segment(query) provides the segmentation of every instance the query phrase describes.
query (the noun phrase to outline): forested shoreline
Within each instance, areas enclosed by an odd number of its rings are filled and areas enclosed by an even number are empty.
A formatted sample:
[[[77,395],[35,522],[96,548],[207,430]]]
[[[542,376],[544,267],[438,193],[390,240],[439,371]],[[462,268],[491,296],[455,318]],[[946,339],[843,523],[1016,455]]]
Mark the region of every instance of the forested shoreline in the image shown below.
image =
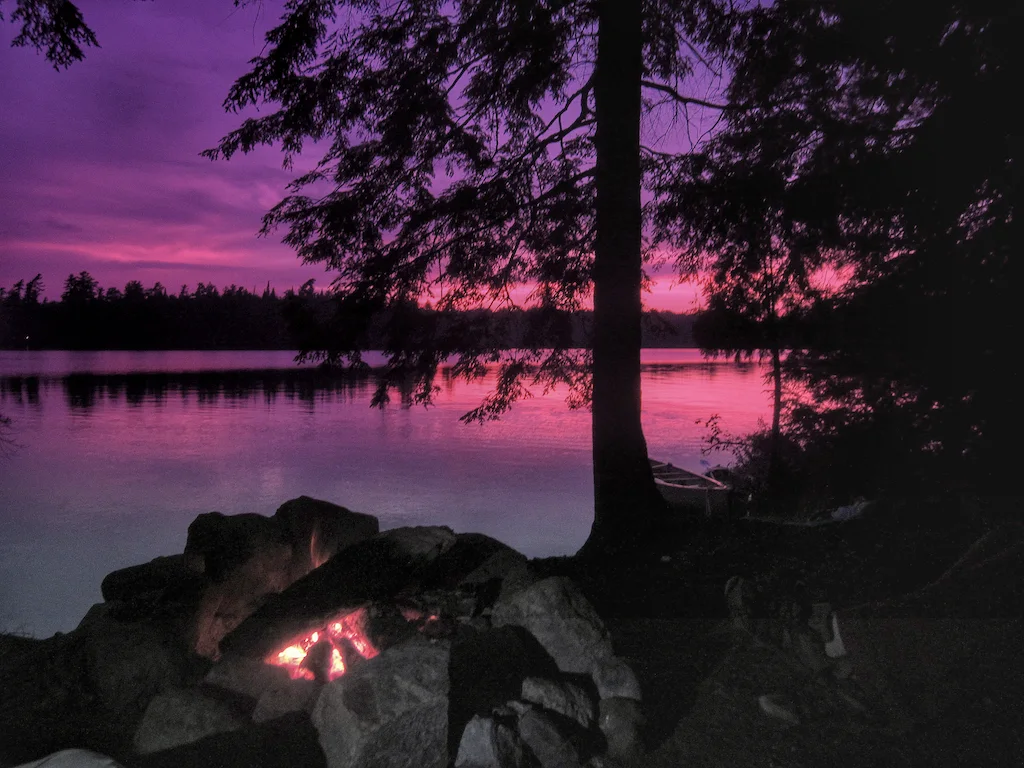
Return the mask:
[[[316,292],[311,281],[298,290],[288,289],[281,296],[269,285],[259,294],[233,284],[220,289],[212,284],[198,283],[193,291],[184,285],[174,294],[158,282],[148,288],[138,281],[131,281],[123,288],[102,288],[88,272],[68,275],[59,301],[43,299],[44,284],[42,275],[0,289],[0,350],[159,350],[182,349],[211,350],[301,349],[307,346],[309,313],[320,314],[331,311],[331,295]],[[648,312],[643,330],[643,347],[695,347],[694,326],[696,315],[667,312]],[[479,312],[503,327],[503,345],[512,348],[534,323],[535,310],[504,310],[495,313]],[[575,346],[585,346],[592,313],[584,311],[568,317],[567,336]],[[427,324],[440,314],[428,306],[414,309]],[[370,328],[369,335],[384,338],[380,328]]]

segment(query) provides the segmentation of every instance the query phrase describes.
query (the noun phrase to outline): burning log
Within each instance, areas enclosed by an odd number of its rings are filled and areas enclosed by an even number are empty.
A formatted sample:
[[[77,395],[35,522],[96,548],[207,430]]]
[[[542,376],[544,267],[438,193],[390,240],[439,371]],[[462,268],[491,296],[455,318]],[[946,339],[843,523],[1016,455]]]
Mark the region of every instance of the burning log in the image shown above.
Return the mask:
[[[192,571],[204,575],[206,582],[193,621],[191,642],[198,654],[216,659],[221,639],[257,609],[269,595],[279,593],[341,550],[371,537],[379,531],[378,519],[323,501],[301,497],[284,503],[271,518],[255,515],[224,516],[217,512],[200,515],[190,526],[184,557],[185,565]]]
[[[415,590],[427,566],[455,543],[455,535],[448,528],[403,528],[390,531],[348,547],[342,557],[335,557],[265,602],[263,606],[238,625],[220,644],[221,651],[245,656],[265,658],[337,619],[374,603],[394,604],[403,591]]]

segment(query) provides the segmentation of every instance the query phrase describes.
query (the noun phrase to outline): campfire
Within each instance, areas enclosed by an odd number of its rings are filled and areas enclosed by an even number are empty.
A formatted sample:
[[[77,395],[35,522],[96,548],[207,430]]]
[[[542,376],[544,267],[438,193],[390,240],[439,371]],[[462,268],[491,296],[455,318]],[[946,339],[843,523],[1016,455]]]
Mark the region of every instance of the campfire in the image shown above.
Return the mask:
[[[485,535],[457,534],[444,527],[403,528],[380,532],[377,519],[304,497],[287,503],[273,516],[203,514],[192,524],[184,553],[109,574],[102,587],[104,599],[62,648],[86,655],[76,663],[33,666],[42,675],[49,668],[82,669],[89,677],[78,688],[92,693],[74,709],[116,724],[123,748],[142,756],[202,741],[206,748],[235,752],[234,733],[267,727],[273,735],[288,721],[313,740],[312,751],[331,768],[349,768],[507,764],[512,755],[531,755],[527,763],[545,768],[579,767],[603,756],[626,761],[635,753],[641,713],[639,685],[627,664],[614,655],[607,628],[576,586],[564,578],[539,579],[521,554]]]
[[[346,653],[358,653],[363,659],[371,659],[379,653],[365,633],[366,609],[360,609],[346,615],[339,617],[268,657],[266,663],[287,668],[292,679],[320,680],[330,682],[346,672]]]

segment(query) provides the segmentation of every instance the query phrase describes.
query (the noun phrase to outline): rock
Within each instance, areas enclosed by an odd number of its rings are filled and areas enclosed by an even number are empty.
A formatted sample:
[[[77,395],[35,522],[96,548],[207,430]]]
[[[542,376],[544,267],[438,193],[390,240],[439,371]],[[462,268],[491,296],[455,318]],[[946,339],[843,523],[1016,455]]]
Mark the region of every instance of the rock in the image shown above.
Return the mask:
[[[309,554],[308,561],[304,560],[295,576],[297,578],[330,559],[333,555],[349,546],[377,535],[380,529],[378,518],[372,515],[356,512],[330,502],[303,496],[285,502],[279,507],[272,518],[284,531],[288,540],[299,550],[306,544],[304,552]]]
[[[422,563],[430,563],[435,561],[455,545],[457,539],[451,528],[440,526],[414,526],[387,530],[378,535],[379,539],[389,543],[391,547],[390,556],[395,559],[420,561]]]
[[[643,747],[641,732],[644,722],[640,704],[637,700],[629,698],[608,698],[600,700],[599,707],[598,725],[606,740],[607,746],[606,753],[610,758],[630,765],[642,755]]]
[[[415,636],[407,642],[384,651],[370,663],[360,665],[325,686],[317,701],[312,716],[329,768],[445,768],[448,762],[448,673],[450,650],[447,642],[434,642]]]
[[[268,722],[247,725],[244,729],[210,735],[193,743],[133,758],[131,762],[132,768],[187,768],[191,766],[221,768],[326,768],[324,757],[308,715],[304,713],[294,713]]]
[[[226,516],[216,511],[198,516],[189,527],[184,559],[187,566],[192,572],[203,574],[207,582],[192,620],[189,636],[190,644],[200,656],[213,659],[218,658],[220,640],[260,606],[266,595],[283,591],[293,580],[293,548],[284,531],[269,518],[253,514]],[[299,556],[308,560],[308,552]]]
[[[761,710],[768,716],[791,725],[800,725],[800,720],[794,702],[787,697],[779,694],[768,694],[759,696],[758,703]]]
[[[631,667],[619,657],[614,656],[597,660],[590,673],[601,699],[610,698],[627,698],[642,702],[642,696],[640,686],[636,676]]]
[[[290,674],[286,668],[265,663],[264,661],[245,657],[230,656],[224,658],[212,666],[203,680],[205,685],[250,698],[255,702],[267,691],[282,686],[291,681]]]
[[[535,583],[510,597],[501,599],[494,607],[491,619],[494,626],[512,625],[524,627],[533,635],[557,663],[560,670],[570,673],[588,673],[600,659],[610,658],[613,654],[609,633],[596,611],[572,582],[562,577],[552,577]]]
[[[528,561],[526,557],[512,548],[507,547],[494,552],[471,571],[462,578],[461,585],[478,585],[493,580],[505,581],[515,576],[529,573]]]
[[[496,721],[492,718],[475,716],[467,725],[460,741],[455,764],[455,768],[539,768],[539,763],[526,749],[518,733],[507,725]]]
[[[441,556],[432,565],[423,576],[423,589],[427,591],[432,590],[454,590],[465,583],[466,577],[477,571],[493,558],[502,556],[517,557],[525,561],[525,557],[501,542],[483,534],[473,533],[461,533],[454,536],[454,541],[446,547]]]
[[[460,586],[472,588],[480,595],[481,601],[486,608],[490,608],[497,600],[506,599],[537,581],[536,577],[524,556],[511,548],[505,548],[495,552],[464,576]]]
[[[536,640],[520,627],[503,627],[466,635],[452,645],[449,674],[450,685],[449,708],[449,721],[452,741],[449,746],[454,753],[458,747],[458,739],[463,727],[475,716],[490,716],[496,708],[519,697],[525,680],[530,677],[554,676],[558,674],[557,667]]]
[[[583,728],[588,730],[595,722],[595,708],[593,700],[582,688],[575,684],[543,678],[531,677],[523,681],[520,698],[525,701],[533,703],[547,710],[554,712],[579,724]]]
[[[246,726],[249,719],[235,707],[223,700],[211,696],[194,687],[163,692],[152,699],[135,733],[134,745],[138,754],[147,754],[192,743],[210,735],[238,730]]]
[[[219,582],[226,578],[232,571],[260,552],[279,551],[282,557],[291,560],[291,544],[285,531],[268,517],[251,513],[226,516],[218,511],[198,515],[189,526],[183,558],[186,566],[191,571],[204,574],[213,582]]]
[[[122,768],[120,764],[109,757],[92,751],[81,749],[66,749],[36,761],[18,766],[16,768]]]
[[[519,736],[543,768],[581,768],[582,764],[578,753],[567,737],[550,716],[543,712],[531,709],[521,716],[518,723]]]
[[[153,696],[160,692],[186,684],[198,671],[198,666],[192,659],[177,633],[179,628],[173,624],[165,625],[155,621],[122,622],[111,615],[116,613],[117,602],[94,605],[70,636],[82,644],[88,681],[98,700],[95,704],[101,706],[109,716],[119,721],[134,722]]]
[[[0,766],[11,766],[73,746],[91,746],[84,737],[83,716],[99,709],[91,699],[83,646],[68,635],[59,635],[43,640],[0,634]]]
[[[195,614],[189,641],[197,654],[214,660],[220,656],[220,641],[263,604],[267,596],[281,592],[291,584],[292,550],[286,544],[268,545],[257,550],[247,559],[222,575],[222,580],[210,583],[204,591]]]
[[[171,588],[176,588],[193,579],[194,575],[186,568],[184,555],[157,557],[148,563],[127,567],[108,574],[101,583],[101,593],[105,601],[125,601],[149,595],[157,595]]]
[[[302,712],[311,713],[324,684],[314,680],[299,679],[294,681],[290,679],[285,682],[270,688],[261,695],[251,716],[253,722],[260,723],[275,719],[283,715],[296,712]]]

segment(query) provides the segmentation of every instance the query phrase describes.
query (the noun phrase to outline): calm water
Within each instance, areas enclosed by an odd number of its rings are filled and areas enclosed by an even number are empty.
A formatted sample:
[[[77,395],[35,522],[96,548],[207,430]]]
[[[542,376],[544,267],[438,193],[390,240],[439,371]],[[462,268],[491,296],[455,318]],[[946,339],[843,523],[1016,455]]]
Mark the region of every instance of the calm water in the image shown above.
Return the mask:
[[[592,516],[589,412],[569,411],[558,394],[525,400],[501,421],[481,426],[460,424],[458,417],[479,403],[490,384],[443,381],[435,407],[370,409],[371,378],[327,380],[295,367],[289,352],[0,352],[0,412],[12,419],[13,450],[0,457],[0,629],[44,636],[72,629],[91,604],[100,601],[100,580],[112,570],[183,550],[188,524],[203,511],[272,513],[285,500],[305,494],[379,516],[383,528],[413,524],[447,524],[457,531],[480,531],[501,539],[532,557],[572,553],[586,540]],[[696,350],[646,350],[644,354],[644,425],[651,455],[698,469],[703,428],[694,423],[718,412],[725,428],[736,433],[751,429],[767,411],[768,400],[757,365],[704,361]]]

